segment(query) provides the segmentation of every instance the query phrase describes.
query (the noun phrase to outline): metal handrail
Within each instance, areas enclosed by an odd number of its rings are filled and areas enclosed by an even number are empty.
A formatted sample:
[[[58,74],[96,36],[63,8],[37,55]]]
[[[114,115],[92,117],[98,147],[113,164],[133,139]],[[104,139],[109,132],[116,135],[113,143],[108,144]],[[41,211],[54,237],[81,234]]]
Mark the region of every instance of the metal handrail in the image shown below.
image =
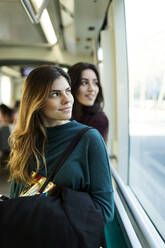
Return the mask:
[[[112,175],[115,181],[119,191],[125,200],[130,211],[134,219],[138,225],[147,243],[150,248],[165,248],[165,244],[158,233],[146,214],[138,202],[133,195],[128,187],[128,186],[125,185],[122,180],[113,166],[111,168]]]
[[[134,248],[142,248],[141,244],[137,236],[129,219],[125,209],[123,205],[122,201],[121,201],[117,191],[115,189],[114,193],[115,205],[118,211],[118,213],[123,224],[128,237],[129,237],[129,242],[131,243],[131,247]]]

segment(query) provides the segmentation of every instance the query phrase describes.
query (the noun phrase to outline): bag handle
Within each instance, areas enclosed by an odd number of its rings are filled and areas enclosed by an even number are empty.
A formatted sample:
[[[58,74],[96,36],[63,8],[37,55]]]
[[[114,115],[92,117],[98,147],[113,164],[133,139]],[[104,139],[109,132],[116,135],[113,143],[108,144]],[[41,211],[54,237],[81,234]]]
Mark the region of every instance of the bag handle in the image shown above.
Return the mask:
[[[72,141],[67,148],[62,154],[58,161],[56,166],[50,171],[50,173],[45,182],[39,191],[41,193],[42,193],[50,181],[52,181],[53,177],[55,176],[62,166],[64,162],[68,157],[74,149],[79,142],[83,134],[88,131],[88,130],[92,128],[90,127],[85,127],[87,128],[83,128],[76,136]]]

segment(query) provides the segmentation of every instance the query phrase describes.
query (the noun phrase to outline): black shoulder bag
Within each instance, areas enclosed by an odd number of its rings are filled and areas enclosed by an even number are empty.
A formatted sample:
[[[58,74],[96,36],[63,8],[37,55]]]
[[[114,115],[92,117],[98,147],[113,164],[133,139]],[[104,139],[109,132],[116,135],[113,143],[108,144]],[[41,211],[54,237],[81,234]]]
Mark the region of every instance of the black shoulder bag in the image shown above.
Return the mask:
[[[92,199],[88,193],[75,191],[69,188],[57,186],[54,190],[52,195],[47,197],[41,196],[30,196],[11,199],[0,202],[0,247],[3,248],[15,247],[20,248],[73,248],[95,248],[106,247],[104,232],[104,224],[101,209],[96,207]],[[69,147],[62,155],[55,168],[51,172],[49,176],[40,191],[42,193],[49,182],[56,174],[64,162],[78,143],[82,135],[90,128],[83,128],[73,140]]]

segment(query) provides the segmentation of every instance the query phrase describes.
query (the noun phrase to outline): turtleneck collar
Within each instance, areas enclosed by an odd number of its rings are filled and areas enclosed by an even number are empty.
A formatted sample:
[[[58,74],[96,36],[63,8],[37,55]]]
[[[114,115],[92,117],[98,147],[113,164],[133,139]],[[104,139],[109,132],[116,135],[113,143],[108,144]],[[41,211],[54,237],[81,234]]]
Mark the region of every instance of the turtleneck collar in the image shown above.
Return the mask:
[[[69,122],[58,126],[48,127],[46,129],[46,133],[47,131],[48,138],[56,133],[62,132],[66,132],[64,131],[67,130],[71,128],[76,124],[74,123],[78,123],[74,120],[73,120]]]

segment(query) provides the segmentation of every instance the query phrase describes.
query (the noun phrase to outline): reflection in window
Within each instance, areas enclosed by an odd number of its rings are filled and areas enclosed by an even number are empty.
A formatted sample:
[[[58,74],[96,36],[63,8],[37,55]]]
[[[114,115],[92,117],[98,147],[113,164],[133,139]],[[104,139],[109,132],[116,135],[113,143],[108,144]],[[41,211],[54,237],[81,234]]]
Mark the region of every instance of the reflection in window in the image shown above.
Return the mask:
[[[154,224],[159,231],[163,238],[165,238],[165,213],[164,209],[165,195],[165,109],[165,24],[165,17],[164,13],[165,7],[165,1],[159,0],[138,0],[125,0],[125,4],[127,31],[128,55],[129,83],[129,124],[130,146],[130,171],[129,178],[130,186],[133,190],[139,200]]]

